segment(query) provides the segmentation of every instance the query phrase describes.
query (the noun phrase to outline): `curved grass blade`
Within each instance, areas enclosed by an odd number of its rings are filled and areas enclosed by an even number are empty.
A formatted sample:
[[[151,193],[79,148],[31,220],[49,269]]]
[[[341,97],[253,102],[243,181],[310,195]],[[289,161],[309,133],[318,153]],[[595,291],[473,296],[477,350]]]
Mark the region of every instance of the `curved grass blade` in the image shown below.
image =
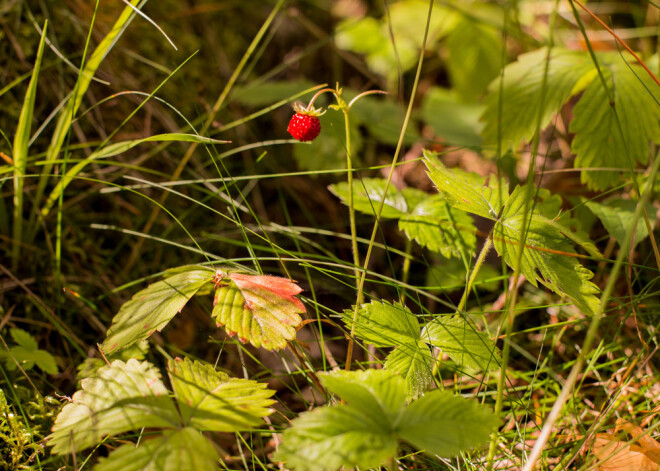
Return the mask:
[[[47,21],[44,26],[38,49],[36,60],[20,114],[13,145],[14,179],[14,210],[12,256],[12,265],[16,268],[20,256],[21,244],[23,236],[23,216],[24,194],[23,189],[27,163],[29,142],[36,95],[37,83],[43,55],[47,29]]]

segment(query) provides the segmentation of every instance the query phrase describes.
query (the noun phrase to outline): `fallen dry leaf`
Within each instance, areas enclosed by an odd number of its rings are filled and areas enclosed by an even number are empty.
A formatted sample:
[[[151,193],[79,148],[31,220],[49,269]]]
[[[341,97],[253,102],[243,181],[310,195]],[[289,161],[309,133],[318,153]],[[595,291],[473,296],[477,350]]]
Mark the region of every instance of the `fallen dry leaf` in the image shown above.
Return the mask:
[[[613,434],[597,434],[591,448],[591,454],[597,458],[597,470],[602,471],[660,471],[660,444],[644,432],[642,428],[630,423],[623,419],[618,419],[616,426],[615,433],[622,430],[630,436],[630,440],[622,440]]]

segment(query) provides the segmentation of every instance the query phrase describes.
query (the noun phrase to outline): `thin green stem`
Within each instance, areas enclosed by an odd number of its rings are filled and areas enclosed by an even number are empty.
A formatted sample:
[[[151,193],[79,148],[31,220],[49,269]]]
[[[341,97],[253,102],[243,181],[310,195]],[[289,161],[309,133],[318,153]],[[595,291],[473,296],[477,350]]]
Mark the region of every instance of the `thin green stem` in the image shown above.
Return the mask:
[[[416,73],[406,114],[401,129],[397,145],[389,170],[384,190],[383,195],[387,195],[402,148],[405,134],[410,118],[421,75],[421,73],[428,36],[434,1],[430,0],[424,35],[420,52]],[[386,198],[383,196],[378,209],[371,236],[364,262],[362,272],[360,275],[358,289],[358,300],[363,296],[364,285],[370,259]],[[346,366],[346,370],[349,370],[352,358],[352,344],[348,343],[351,348],[347,351]],[[357,320],[360,304],[356,303],[354,310],[352,325],[355,326]]]
[[[355,215],[354,202],[353,179],[353,171],[351,150],[349,113],[348,109],[344,109],[345,128],[346,136],[346,160],[347,170],[348,196],[349,218],[350,226],[351,244],[353,259],[355,267],[356,287],[359,287],[360,259],[358,248]],[[358,290],[357,303],[360,304],[363,302],[363,293]],[[353,334],[352,329],[351,334]]]
[[[469,294],[472,290],[473,285],[484,262],[493,245],[493,240],[490,235],[485,241],[481,251],[476,261],[473,269],[471,273],[461,299],[455,311],[460,314],[465,308]]]
[[[405,249],[405,256],[402,268],[402,282],[405,286],[408,282],[411,262],[412,240],[407,238]],[[400,297],[400,301],[402,305],[405,303],[406,291],[404,287]]]
[[[456,309],[456,313],[460,314],[465,308],[469,294],[471,291],[478,274],[485,261],[488,254],[493,245],[493,240],[490,234],[486,239],[468,280],[461,299]],[[436,361],[433,368],[432,375],[434,378],[438,372],[439,362]]]

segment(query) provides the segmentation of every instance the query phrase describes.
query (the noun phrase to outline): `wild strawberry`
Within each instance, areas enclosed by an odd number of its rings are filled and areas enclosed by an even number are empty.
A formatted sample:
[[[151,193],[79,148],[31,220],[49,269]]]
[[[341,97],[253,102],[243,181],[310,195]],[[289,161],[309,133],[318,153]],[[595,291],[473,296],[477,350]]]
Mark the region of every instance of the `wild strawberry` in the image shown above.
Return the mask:
[[[306,109],[298,104],[294,105],[296,112],[290,121],[287,130],[292,137],[301,142],[308,142],[313,140],[320,134],[321,128],[319,117],[324,112],[311,106]]]

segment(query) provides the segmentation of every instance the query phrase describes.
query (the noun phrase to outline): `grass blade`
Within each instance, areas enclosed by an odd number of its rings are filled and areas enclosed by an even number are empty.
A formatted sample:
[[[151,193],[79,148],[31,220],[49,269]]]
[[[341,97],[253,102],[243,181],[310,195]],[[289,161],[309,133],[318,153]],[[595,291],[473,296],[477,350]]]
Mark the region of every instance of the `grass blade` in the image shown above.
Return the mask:
[[[47,26],[47,21],[44,26],[32,74],[24,100],[17,127],[13,145],[14,179],[14,212],[12,258],[12,264],[15,269],[19,261],[23,235],[23,214],[24,198],[23,189],[28,157],[28,149],[35,102],[38,77],[43,55]]]

